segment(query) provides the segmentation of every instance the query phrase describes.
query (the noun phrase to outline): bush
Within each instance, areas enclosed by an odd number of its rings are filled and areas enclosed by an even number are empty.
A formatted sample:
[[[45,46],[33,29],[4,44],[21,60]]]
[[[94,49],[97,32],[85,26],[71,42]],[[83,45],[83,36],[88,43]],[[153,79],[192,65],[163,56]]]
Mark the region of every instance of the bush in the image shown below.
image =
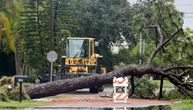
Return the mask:
[[[11,100],[18,101],[19,99],[19,87],[14,87],[12,82],[12,78],[11,77],[7,77],[5,76],[1,78],[0,81],[0,101],[7,101]],[[30,99],[30,98],[27,94],[23,88],[22,93],[22,97],[23,101],[25,99]],[[8,88],[8,84],[9,85],[13,86],[10,88]]]
[[[6,90],[5,87],[0,87],[0,101],[4,101],[3,102],[10,100],[8,98],[7,92],[7,88]]]
[[[15,88],[14,88],[10,91],[9,95],[9,99],[16,101],[20,100],[19,99],[19,93],[20,95],[19,87]],[[23,88],[22,93],[22,100],[27,100],[25,99],[29,100],[30,98],[27,94],[25,90]]]
[[[3,76],[0,80],[0,86],[3,86],[7,84],[12,84],[13,82],[12,81],[12,77]]]
[[[163,92],[163,97],[166,99],[183,99],[187,97],[181,93],[176,89],[173,89],[168,92]]]
[[[156,96],[155,92],[158,87],[156,84],[152,84],[149,80],[148,77],[142,77],[144,78],[137,79],[135,83],[137,84],[134,96],[132,97],[139,98],[145,98],[152,99],[156,97]]]
[[[19,101],[19,87],[13,88],[11,90],[7,90],[9,89],[5,86],[1,87],[0,88],[0,101],[9,101],[10,100]],[[22,90],[22,100],[27,100],[25,99],[29,100],[30,98],[25,91],[26,90]]]

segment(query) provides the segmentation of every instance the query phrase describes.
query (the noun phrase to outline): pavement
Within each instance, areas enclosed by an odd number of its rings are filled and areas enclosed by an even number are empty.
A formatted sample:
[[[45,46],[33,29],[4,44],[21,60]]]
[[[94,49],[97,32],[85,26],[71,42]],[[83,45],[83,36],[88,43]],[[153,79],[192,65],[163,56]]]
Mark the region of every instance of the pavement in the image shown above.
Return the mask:
[[[31,109],[53,109],[72,110],[82,109],[83,110],[104,110],[104,108],[139,108],[155,106],[166,106],[172,104],[172,102],[171,101],[159,100],[140,99],[129,99],[128,98],[127,103],[114,103],[112,98],[113,88],[111,87],[106,87],[103,92],[96,94],[90,94],[88,89],[83,89],[75,91],[74,92],[61,94],[55,97],[51,98],[45,98],[35,99],[35,101],[49,101],[53,102],[52,104],[45,106],[33,108]],[[107,109],[110,110],[112,109]]]

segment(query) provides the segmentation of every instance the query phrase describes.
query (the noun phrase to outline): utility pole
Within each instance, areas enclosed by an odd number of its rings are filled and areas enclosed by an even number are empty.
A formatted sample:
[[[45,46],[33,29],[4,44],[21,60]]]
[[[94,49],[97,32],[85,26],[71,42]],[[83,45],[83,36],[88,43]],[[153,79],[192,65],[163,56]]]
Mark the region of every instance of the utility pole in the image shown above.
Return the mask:
[[[49,19],[49,36],[50,42],[49,40],[50,44],[49,48],[52,52],[54,46],[52,45],[54,44],[53,39],[54,39],[53,36],[53,0],[50,0],[50,6]],[[49,77],[53,77],[51,75],[52,68],[49,72]],[[50,69],[52,65],[49,63],[49,67]]]
[[[50,40],[51,38],[50,42],[51,46],[50,44],[51,48],[49,49],[53,50],[53,43],[54,45],[53,40],[53,0],[50,0],[50,29],[49,27],[50,31],[50,34],[49,32],[50,36]]]
[[[139,38],[140,46],[139,50],[140,56],[141,56],[139,60],[139,64],[142,65],[143,61],[143,55],[145,52],[145,39],[142,38],[142,32],[140,32],[140,40]]]
[[[142,53],[142,34],[141,36],[142,33],[140,31],[140,40],[139,38],[140,46],[139,50],[140,56],[139,63],[141,66],[142,62],[142,57],[141,59]]]

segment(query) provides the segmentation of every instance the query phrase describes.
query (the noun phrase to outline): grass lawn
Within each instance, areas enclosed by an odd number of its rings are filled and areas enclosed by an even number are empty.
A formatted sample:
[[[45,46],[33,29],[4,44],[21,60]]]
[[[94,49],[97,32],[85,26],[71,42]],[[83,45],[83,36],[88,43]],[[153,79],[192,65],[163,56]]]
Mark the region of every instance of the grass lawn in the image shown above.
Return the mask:
[[[172,110],[193,110],[193,100],[189,99],[191,100],[183,100],[177,101],[178,102],[172,105],[171,106]]]
[[[29,86],[34,84],[32,83],[28,83],[24,82],[23,81],[22,86]],[[21,85],[19,84],[21,83],[17,82],[17,86]]]
[[[163,83],[163,87],[166,88],[173,88],[174,86],[172,83],[167,80],[164,80]],[[160,85],[160,80],[152,80],[151,83],[158,85],[159,88]]]
[[[48,105],[52,102],[40,102],[29,100],[23,100],[22,103],[21,103],[17,101],[2,102],[0,102],[0,109],[3,108],[23,108],[34,107]]]

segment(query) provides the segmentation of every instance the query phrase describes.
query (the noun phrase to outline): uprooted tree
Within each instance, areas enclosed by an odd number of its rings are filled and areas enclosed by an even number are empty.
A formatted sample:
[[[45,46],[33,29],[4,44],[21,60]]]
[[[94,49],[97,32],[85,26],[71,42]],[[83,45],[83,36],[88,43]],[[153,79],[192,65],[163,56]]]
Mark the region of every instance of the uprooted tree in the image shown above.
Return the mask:
[[[193,84],[183,80],[183,77],[187,75],[193,68],[193,66],[180,63],[175,63],[177,62],[172,61],[169,51],[174,50],[171,46],[170,48],[171,43],[175,44],[176,42],[181,41],[179,38],[183,39],[184,33],[182,29],[182,22],[176,17],[179,17],[179,12],[178,14],[175,10],[169,9],[174,6],[167,0],[161,1],[163,0],[157,0],[157,2],[152,2],[153,4],[150,3],[150,7],[151,5],[155,6],[151,9],[156,13],[152,18],[154,19],[143,18],[147,20],[141,20],[141,23],[138,23],[141,27],[139,32],[142,32],[153,29],[155,34],[155,47],[147,59],[145,66],[135,66],[137,67],[130,66],[124,67],[120,69],[104,74],[96,75],[92,76],[61,80],[45,83],[44,84],[34,85],[25,88],[28,95],[32,98],[37,98],[55,95],[76,90],[78,89],[87,88],[97,85],[99,86],[104,84],[111,83],[114,77],[132,76],[131,79],[132,93],[134,93],[135,88],[134,81],[134,77],[141,77],[146,74],[153,75],[157,75],[161,76],[161,81],[160,94],[162,91],[163,79],[166,78],[177,87],[184,94],[192,98],[193,98]],[[162,60],[170,63],[163,63],[167,65],[163,66],[162,64],[154,66],[154,58],[161,52],[166,54],[166,59],[163,55],[161,58],[166,60]],[[143,9],[143,3],[136,5],[136,9],[141,9],[140,13],[144,10],[149,10],[147,9]],[[187,51],[181,51],[184,50],[179,48],[180,54],[185,54],[191,58],[191,54],[189,55]],[[187,42],[180,42],[185,45],[183,49],[187,48]],[[143,16],[138,16],[141,17]]]
[[[193,98],[193,94],[191,92],[193,89],[193,84],[186,82],[182,81],[179,75],[168,72],[173,69],[188,69],[193,68],[192,66],[182,67],[174,67],[166,69],[162,69],[153,67],[152,66],[142,67],[134,67],[128,66],[130,67],[125,67],[108,73],[106,74],[97,75],[86,77],[75,78],[71,79],[67,79],[50,82],[37,85],[33,85],[29,87],[26,88],[26,91],[31,98],[38,98],[55,95],[80,89],[84,88],[88,88],[92,86],[97,85],[99,86],[105,84],[112,83],[113,78],[116,77],[121,77],[130,75],[140,77],[146,74],[154,74],[163,76],[167,78],[175,85],[186,95],[191,96],[189,97]]]

